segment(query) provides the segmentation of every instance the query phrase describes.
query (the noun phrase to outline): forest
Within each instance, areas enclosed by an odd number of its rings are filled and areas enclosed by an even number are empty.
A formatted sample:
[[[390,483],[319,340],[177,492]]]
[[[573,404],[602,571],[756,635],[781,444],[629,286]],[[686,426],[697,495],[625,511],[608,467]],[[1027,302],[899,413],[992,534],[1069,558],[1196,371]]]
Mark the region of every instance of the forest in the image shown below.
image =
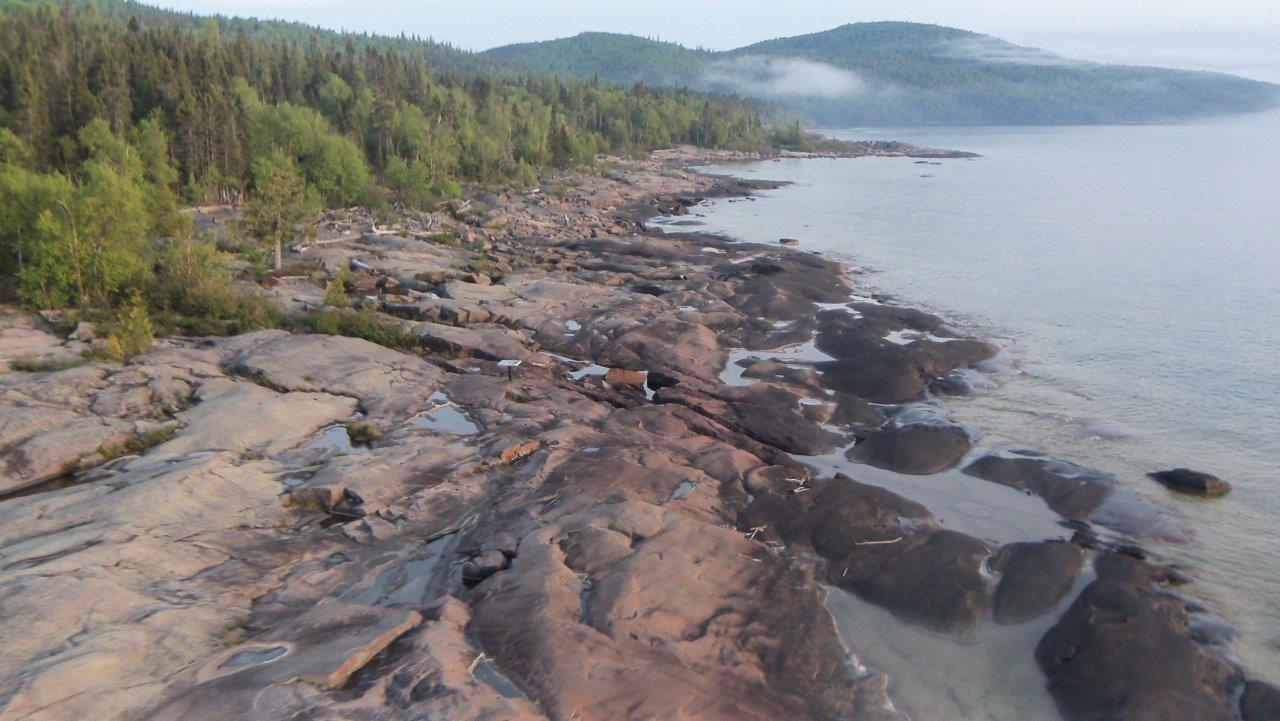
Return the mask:
[[[621,88],[542,75],[435,68],[430,59],[451,53],[436,43],[403,39],[389,42],[240,21],[195,22],[190,16],[151,10],[140,16],[120,11],[125,4],[10,2],[0,8],[0,295],[34,308],[120,309],[122,317],[143,312],[229,320],[231,331],[268,323],[267,311],[230,290],[231,258],[193,238],[182,206],[244,201],[244,232],[262,238],[302,229],[320,207],[425,207],[457,196],[465,183],[533,185],[541,172],[591,161],[598,154],[634,154],[681,143],[732,149],[759,149],[772,138],[755,111],[739,102],[682,91]]]

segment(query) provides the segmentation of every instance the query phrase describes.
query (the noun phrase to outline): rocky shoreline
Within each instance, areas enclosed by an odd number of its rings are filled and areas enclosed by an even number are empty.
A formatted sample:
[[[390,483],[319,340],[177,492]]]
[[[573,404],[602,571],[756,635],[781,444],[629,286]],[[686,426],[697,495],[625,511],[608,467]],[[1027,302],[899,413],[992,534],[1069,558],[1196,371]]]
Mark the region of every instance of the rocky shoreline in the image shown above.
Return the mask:
[[[1126,496],[1109,476],[1029,452],[974,457],[972,435],[921,401],[965,390],[967,373],[997,350],[922,311],[860,296],[844,264],[788,247],[745,244],[699,233],[661,234],[645,225],[656,214],[680,215],[709,197],[747,195],[762,184],[698,175],[683,168],[707,155],[684,149],[563,176],[536,193],[478,194],[442,213],[414,216],[382,229],[352,213],[331,215],[318,241],[291,253],[291,262],[332,275],[356,268],[358,289],[418,347],[408,354],[354,338],[267,331],[232,338],[170,339],[126,365],[97,364],[0,376],[0,610],[0,719],[696,719],[907,719],[890,678],[865,664],[827,611],[828,588],[840,588],[911,626],[963,641],[1065,610],[1038,642],[1033,659],[1067,720],[1280,719],[1280,693],[1231,663],[1196,602],[1177,593],[1187,576],[1145,560],[1141,538],[1174,532],[1156,510]],[[1056,530],[1005,542],[959,530],[924,498],[911,498],[867,479],[874,473],[952,482],[949,472],[1042,503]],[[29,357],[66,357],[87,341],[59,338],[34,321],[16,321],[0,340]],[[300,313],[325,306],[323,285],[304,275],[280,278],[269,290],[283,308]]]

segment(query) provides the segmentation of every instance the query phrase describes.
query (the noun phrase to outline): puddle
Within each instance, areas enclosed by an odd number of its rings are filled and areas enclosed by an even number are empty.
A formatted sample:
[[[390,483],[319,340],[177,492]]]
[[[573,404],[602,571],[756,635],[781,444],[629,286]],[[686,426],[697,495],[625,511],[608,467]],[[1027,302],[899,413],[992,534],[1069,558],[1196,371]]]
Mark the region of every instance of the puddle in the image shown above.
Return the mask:
[[[667,499],[667,503],[681,499],[696,488],[696,483],[685,481],[679,484],[671,493]]]
[[[955,468],[929,476],[906,475],[849,461],[844,455],[846,448],[833,453],[819,456],[792,456],[797,460],[815,467],[817,477],[829,477],[837,473],[843,473],[859,482],[884,488],[923,505],[935,514],[946,528],[960,532],[1000,545],[1012,542],[1070,538],[1071,532],[1061,524],[1061,519],[1041,499],[1011,488],[966,475],[959,470],[970,459],[965,459]]]
[[[1084,572],[1059,606],[1049,613],[1021,624],[1002,626],[988,620],[979,628],[977,642],[964,643],[936,635],[898,620],[890,612],[863,601],[841,589],[830,589],[826,604],[842,640],[862,664],[890,677],[890,695],[896,707],[915,721],[1062,721],[1034,658],[1034,648],[1079,593],[1093,578],[1091,570]]]
[[[841,311],[846,313],[854,319],[862,318],[863,314],[859,311],[849,306],[848,303],[815,303],[820,312],[825,311]]]
[[[476,664],[473,673],[476,678],[491,687],[501,695],[507,698],[520,698],[525,699],[529,698],[516,684],[500,671],[494,663],[486,657],[482,657]]]
[[[277,659],[286,654],[290,648],[284,645],[256,647],[240,651],[231,656],[218,667],[223,668],[241,668],[268,663]]]
[[[721,382],[733,386],[746,386],[756,382],[743,376],[747,368],[738,363],[746,359],[772,360],[791,365],[807,365],[835,360],[835,358],[817,349],[815,341],[811,341],[774,350],[752,350],[740,349],[731,351],[725,367],[720,376]]]
[[[576,371],[569,373],[569,377],[575,381],[580,381],[584,378],[590,376],[603,376],[608,373],[609,368],[592,363]]]
[[[342,425],[334,425],[323,429],[320,439],[307,447],[313,449],[330,450],[340,454],[351,455],[360,455],[369,453],[370,449],[366,446],[354,443],[346,426]]]
[[[410,422],[413,427],[454,435],[473,435],[479,432],[479,427],[470,419],[468,415],[454,404],[442,393],[437,392],[428,399],[435,404],[431,410],[425,411],[413,417]]]
[[[452,568],[448,562],[452,557],[458,541],[458,534],[451,533],[427,544],[424,553],[416,558],[395,562],[379,574],[371,586],[346,599],[352,603],[382,606],[420,606],[429,602],[443,590]]]

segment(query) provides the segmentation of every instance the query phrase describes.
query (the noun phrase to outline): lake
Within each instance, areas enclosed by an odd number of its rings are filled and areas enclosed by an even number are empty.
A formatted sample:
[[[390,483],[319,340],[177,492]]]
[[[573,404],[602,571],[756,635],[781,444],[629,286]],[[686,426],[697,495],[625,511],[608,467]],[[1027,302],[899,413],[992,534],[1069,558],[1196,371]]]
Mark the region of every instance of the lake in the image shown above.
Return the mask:
[[[1186,564],[1198,581],[1189,591],[1240,630],[1233,652],[1257,676],[1280,683],[1280,342],[1280,114],[1174,126],[848,129],[823,131],[845,139],[888,139],[981,153],[981,159],[918,162],[904,158],[778,161],[712,166],[710,172],[794,182],[795,186],[761,193],[755,201],[718,201],[700,210],[703,229],[763,243],[796,236],[803,248],[843,256],[873,271],[857,281],[940,314],[975,332],[1006,341],[1017,370],[991,394],[948,400],[957,421],[982,429],[984,448],[1031,447],[1118,475],[1121,484],[1169,510],[1187,523],[1194,537],[1185,544],[1147,544],[1157,558]],[[1150,471],[1183,466],[1214,473],[1235,484],[1235,493],[1214,502],[1175,495],[1144,476]]]

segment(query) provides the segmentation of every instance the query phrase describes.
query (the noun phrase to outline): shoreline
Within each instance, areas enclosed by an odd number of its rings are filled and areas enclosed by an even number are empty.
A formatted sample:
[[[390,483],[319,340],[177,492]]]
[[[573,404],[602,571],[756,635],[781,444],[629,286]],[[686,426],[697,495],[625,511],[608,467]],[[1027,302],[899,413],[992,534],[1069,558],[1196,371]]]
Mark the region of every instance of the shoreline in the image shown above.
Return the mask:
[[[615,178],[577,174],[562,200],[508,198],[454,228],[482,251],[430,246],[412,237],[376,233],[306,251],[330,268],[369,264],[402,288],[381,306],[422,344],[420,357],[345,338],[268,332],[212,341],[171,340],[126,369],[94,366],[19,379],[5,388],[60,412],[146,428],[150,420],[128,415],[181,387],[194,396],[171,415],[175,436],[70,488],[0,502],[4,567],[35,589],[17,595],[18,616],[55,641],[60,614],[37,615],[40,585],[124,557],[166,561],[136,577],[95,571],[82,594],[124,589],[146,599],[136,610],[166,603],[156,588],[176,585],[210,615],[209,629],[186,629],[198,643],[174,651],[179,669],[132,706],[108,680],[106,709],[149,709],[154,719],[189,715],[216,702],[229,718],[259,718],[262,697],[278,712],[330,708],[428,709],[462,718],[641,718],[697,706],[701,718],[896,718],[892,681],[844,655],[824,588],[842,587],[914,628],[969,639],[994,616],[1014,624],[1069,607],[1039,644],[1055,697],[1069,719],[1108,703],[1116,719],[1234,718],[1244,675],[1199,646],[1185,632],[1195,608],[1154,589],[1179,583],[1176,572],[1143,563],[1140,549],[1096,531],[1090,516],[1112,492],[1100,479],[1081,497],[1077,472],[1040,457],[990,457],[974,474],[955,470],[973,446],[965,430],[914,409],[934,385],[995,352],[928,313],[892,305],[848,302],[855,283],[839,262],[783,247],[739,243],[704,234],[654,235],[636,224],[643,209],[687,210],[686,199],[751,193],[751,182],[689,174],[663,160],[625,165]],[[892,473],[907,479],[949,472],[952,481],[1049,506],[1074,519],[1047,543],[1034,523],[999,543],[954,529],[925,504],[876,484],[806,470],[801,458],[855,454],[857,476]],[[37,706],[72,659],[35,648],[44,660],[5,682],[25,709],[75,709],[74,700]],[[176,503],[203,542],[199,558],[97,531],[125,524],[152,539]],[[830,359],[764,360],[742,367],[743,386],[722,383],[732,349],[809,345]],[[378,429],[362,452],[317,445],[316,432],[358,423]],[[156,495],[195,476],[214,480],[230,497]],[[315,305],[320,291],[289,282],[272,290],[288,308]],[[1097,627],[1086,619],[1117,602],[1142,626]],[[99,633],[132,627],[126,620],[92,621]],[[1091,562],[1098,575],[1077,598],[1075,586]],[[133,675],[160,677],[142,658],[128,666]],[[470,427],[440,420],[444,407],[456,409]],[[215,643],[218,623],[241,629]],[[498,366],[502,359],[522,360],[518,373]],[[584,654],[596,664],[591,673],[576,671]]]

